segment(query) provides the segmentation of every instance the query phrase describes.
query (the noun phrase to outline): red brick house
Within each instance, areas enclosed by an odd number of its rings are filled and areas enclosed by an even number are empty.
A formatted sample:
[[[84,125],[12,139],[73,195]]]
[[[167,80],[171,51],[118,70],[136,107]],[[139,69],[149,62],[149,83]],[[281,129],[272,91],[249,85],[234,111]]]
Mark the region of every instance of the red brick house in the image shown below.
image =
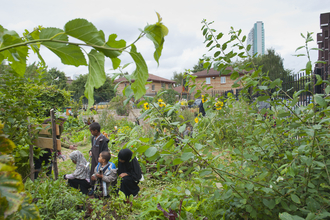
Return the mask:
[[[233,89],[232,86],[236,80],[231,80],[230,77],[231,73],[227,75],[220,75],[219,71],[213,70],[215,69],[210,69],[209,71],[205,70],[191,74],[194,76],[198,76],[196,78],[196,89],[201,89],[202,86],[201,86],[204,81],[204,85],[212,86],[213,88],[209,89],[212,90],[218,90],[227,91]],[[239,72],[240,76],[242,76],[247,73]],[[226,69],[233,71],[233,70],[230,66]],[[240,88],[242,87],[237,87]]]
[[[149,74],[149,77],[147,81],[152,83],[146,85],[147,90],[146,93],[147,96],[155,96],[159,90],[160,91],[162,89],[172,89],[174,86],[175,81],[170,80],[151,74]],[[117,79],[113,81],[116,83],[117,83],[121,82],[118,87],[117,90],[117,94],[121,94],[124,88],[129,84],[128,80],[124,77],[122,77]],[[134,80],[131,81],[134,82]]]

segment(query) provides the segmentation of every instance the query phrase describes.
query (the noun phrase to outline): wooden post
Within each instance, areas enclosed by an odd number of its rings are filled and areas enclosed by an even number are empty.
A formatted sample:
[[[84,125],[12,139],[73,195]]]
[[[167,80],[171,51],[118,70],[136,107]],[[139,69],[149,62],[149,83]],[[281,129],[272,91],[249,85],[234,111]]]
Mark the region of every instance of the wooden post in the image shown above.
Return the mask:
[[[31,143],[29,146],[29,157],[30,173],[30,178],[34,183],[35,171],[34,166],[33,155],[34,157],[33,150],[33,146]],[[31,127],[29,117],[28,120],[28,126],[29,136],[32,137],[31,132]]]
[[[58,175],[57,158],[57,149],[56,126],[54,111],[54,109],[52,109],[50,110],[51,120],[52,130],[53,146],[53,164],[55,179],[56,180],[58,179]]]

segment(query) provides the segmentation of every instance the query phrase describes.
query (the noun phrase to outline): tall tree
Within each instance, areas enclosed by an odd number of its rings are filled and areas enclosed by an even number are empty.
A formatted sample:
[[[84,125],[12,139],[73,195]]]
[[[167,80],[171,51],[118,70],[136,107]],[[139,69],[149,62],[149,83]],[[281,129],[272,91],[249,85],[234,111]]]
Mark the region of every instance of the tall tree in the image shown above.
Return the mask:
[[[190,71],[194,73],[199,72],[204,70],[206,69],[202,66],[204,66],[204,62],[200,60],[199,60],[196,65],[194,65],[192,70]]]
[[[268,74],[271,80],[275,80],[275,79],[279,78],[284,81],[292,72],[292,70],[286,69],[284,68],[283,61],[284,60],[279,54],[275,52],[275,50],[271,48],[272,49],[267,49],[267,53],[261,56],[258,56],[254,58],[253,59],[254,64],[258,67],[262,65],[263,65],[262,70],[264,73],[268,72]]]
[[[175,85],[176,87],[182,85],[183,80],[184,76],[184,73],[179,73],[175,72],[174,71],[173,76],[171,80],[175,81]]]
[[[114,86],[110,78],[108,76],[105,83],[99,88],[94,90],[94,95],[95,103],[101,102],[104,101],[110,101],[115,95],[114,90]],[[83,74],[85,75],[79,75],[79,77],[75,80],[73,80],[71,85],[69,87],[69,91],[70,89],[73,93],[72,92],[73,97],[77,102],[81,96],[84,96],[85,87],[86,81],[87,83],[88,74]]]
[[[67,81],[67,77],[66,77],[64,72],[57,70],[57,68],[51,68],[46,74],[45,72],[44,78],[47,84],[50,85],[55,85],[60,89],[66,89],[68,88]]]

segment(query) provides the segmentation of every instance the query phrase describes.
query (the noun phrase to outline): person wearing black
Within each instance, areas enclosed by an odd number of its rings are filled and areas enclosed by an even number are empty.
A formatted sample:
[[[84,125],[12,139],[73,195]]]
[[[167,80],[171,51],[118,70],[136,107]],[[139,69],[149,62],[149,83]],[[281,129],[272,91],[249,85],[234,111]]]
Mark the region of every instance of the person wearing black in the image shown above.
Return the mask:
[[[101,130],[101,126],[97,122],[93,122],[93,123],[89,125],[89,129],[92,135],[91,142],[92,146],[89,152],[89,156],[91,157],[91,171],[95,171],[94,170],[98,163],[98,159],[101,152],[105,151],[109,151],[108,147],[109,139],[104,136],[100,131]],[[93,195],[93,192],[95,181],[91,181],[92,190],[89,193],[89,195]],[[93,173],[94,172],[91,172],[91,176]]]
[[[128,197],[131,195],[136,196],[138,193],[140,189],[138,185],[139,182],[142,177],[142,172],[139,164],[135,156],[132,160],[132,157],[133,153],[130,149],[126,148],[121,150],[120,151],[118,155],[118,169],[117,173],[121,179],[120,191],[121,191]]]
[[[203,105],[203,101],[201,101],[199,105],[199,113],[203,115],[201,116],[205,116],[205,110]]]

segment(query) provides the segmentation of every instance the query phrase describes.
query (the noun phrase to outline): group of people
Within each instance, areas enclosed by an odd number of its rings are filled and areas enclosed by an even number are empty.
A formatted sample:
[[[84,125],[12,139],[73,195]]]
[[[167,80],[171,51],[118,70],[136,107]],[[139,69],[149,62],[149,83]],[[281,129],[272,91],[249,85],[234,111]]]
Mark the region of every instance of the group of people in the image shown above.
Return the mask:
[[[75,171],[71,174],[64,175],[64,179],[68,179],[69,186],[79,189],[84,194],[93,195],[99,197],[109,197],[109,193],[113,190],[116,190],[115,186],[119,177],[120,181],[120,186],[119,190],[123,192],[127,197],[131,195],[136,196],[140,189],[138,185],[139,182],[142,177],[141,169],[136,157],[132,158],[133,152],[127,148],[120,150],[118,157],[118,167],[117,169],[114,163],[110,162],[111,156],[108,147],[109,139],[100,132],[101,128],[98,122],[93,122],[89,127],[92,137],[91,142],[92,146],[89,152],[89,155],[91,159],[91,167],[80,151],[76,150],[70,153],[69,157],[76,166]]]

